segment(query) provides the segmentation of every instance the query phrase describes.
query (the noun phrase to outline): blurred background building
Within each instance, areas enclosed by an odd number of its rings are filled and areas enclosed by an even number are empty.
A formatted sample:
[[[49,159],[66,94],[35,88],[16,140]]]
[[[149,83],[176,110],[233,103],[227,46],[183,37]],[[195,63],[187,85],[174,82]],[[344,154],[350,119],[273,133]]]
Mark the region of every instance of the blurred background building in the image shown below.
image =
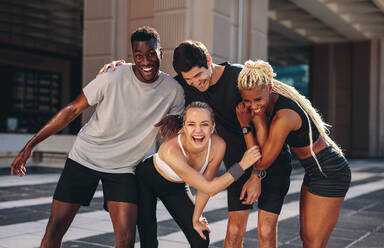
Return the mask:
[[[243,63],[247,60],[260,58],[269,61],[274,67],[279,79],[295,87],[310,99],[315,107],[319,109],[326,121],[332,125],[331,132],[333,137],[342,147],[348,157],[384,157],[384,0],[28,0],[0,0],[0,70],[1,74],[0,107],[0,161],[11,161],[29,138],[60,109],[70,102],[81,92],[81,88],[94,78],[98,71],[105,63],[122,58],[131,62],[130,33],[138,27],[145,25],[154,26],[160,33],[164,56],[162,70],[174,76],[172,61],[173,49],[184,39],[199,40],[206,44],[216,63],[224,62]],[[33,158],[35,163],[48,161],[49,155],[60,160],[70,148],[76,134],[81,126],[89,117],[91,111],[87,111],[59,134],[52,137],[37,147]]]

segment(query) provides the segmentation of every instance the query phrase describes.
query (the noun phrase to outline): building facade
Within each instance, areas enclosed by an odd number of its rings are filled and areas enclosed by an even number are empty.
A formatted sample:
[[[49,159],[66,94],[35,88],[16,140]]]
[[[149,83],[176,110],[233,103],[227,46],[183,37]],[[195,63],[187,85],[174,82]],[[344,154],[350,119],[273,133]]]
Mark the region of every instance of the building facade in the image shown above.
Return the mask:
[[[138,27],[145,25],[153,26],[159,31],[164,54],[161,70],[175,76],[172,66],[173,49],[182,41],[188,39],[199,40],[206,45],[216,63],[226,62],[243,63],[249,59],[267,59],[273,66],[306,65],[309,69],[308,97],[331,126],[332,137],[341,145],[348,157],[384,157],[384,0],[378,0],[182,0],[95,0],[73,1],[53,0],[43,5],[36,2],[7,1],[0,3],[13,16],[36,12],[14,28],[16,20],[8,22],[0,21],[3,35],[0,39],[0,69],[9,76],[8,85],[2,97],[4,111],[1,120],[1,132],[7,133],[7,139],[35,131],[50,115],[73,100],[83,87],[94,78],[101,66],[113,60],[124,58],[131,62],[130,33]],[[80,119],[62,133],[74,135],[80,126]],[[50,13],[51,25],[47,27],[40,27],[35,24],[43,21],[45,13]],[[39,111],[45,114],[34,124],[32,116],[26,122],[24,112],[39,115]],[[30,94],[34,100],[32,113],[27,107],[21,108],[21,100],[26,107]],[[36,82],[33,90],[28,89],[28,77],[33,77]],[[20,123],[32,123],[36,128],[26,130]],[[89,118],[91,110],[82,115],[82,124]],[[0,147],[3,154],[8,149],[4,142]],[[15,87],[20,80],[23,87]],[[41,94],[33,93],[38,89]],[[21,80],[22,73],[26,76]],[[20,8],[25,10],[20,14]]]

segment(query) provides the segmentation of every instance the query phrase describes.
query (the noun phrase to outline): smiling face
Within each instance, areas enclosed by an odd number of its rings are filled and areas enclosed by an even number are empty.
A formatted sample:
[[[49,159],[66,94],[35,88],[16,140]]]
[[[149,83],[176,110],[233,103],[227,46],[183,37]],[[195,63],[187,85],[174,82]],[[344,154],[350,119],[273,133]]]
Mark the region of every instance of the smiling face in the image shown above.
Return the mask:
[[[133,57],[135,64],[133,67],[134,72],[137,78],[141,81],[145,83],[153,83],[157,79],[159,75],[159,71],[160,63],[162,56],[162,50],[159,46],[158,42],[154,38],[146,41],[134,41],[132,44]]]
[[[212,73],[212,71],[209,66],[208,68],[195,66],[192,69],[187,72],[180,72],[187,83],[187,84],[197,89],[201,92],[205,92],[209,87],[210,80]]]
[[[191,107],[193,108],[189,108],[185,114],[183,128],[187,143],[188,143],[194,148],[200,148],[204,147],[207,143],[214,130],[215,125],[210,112],[206,109],[195,107]]]
[[[271,96],[272,87],[268,86],[261,86],[263,87],[258,87],[253,89],[245,90],[240,90],[241,95],[246,107],[250,110],[252,115],[265,113],[267,111]]]

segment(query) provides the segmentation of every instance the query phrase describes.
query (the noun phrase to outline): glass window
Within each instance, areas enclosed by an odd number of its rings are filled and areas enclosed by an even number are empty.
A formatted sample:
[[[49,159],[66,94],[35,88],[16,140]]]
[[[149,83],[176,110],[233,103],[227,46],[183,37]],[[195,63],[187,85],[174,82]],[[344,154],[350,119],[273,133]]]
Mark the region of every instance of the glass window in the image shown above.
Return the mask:
[[[5,84],[4,90],[1,95],[3,99],[1,108],[0,129],[1,132],[35,133],[60,109],[61,103],[61,74],[52,72],[33,70],[23,68],[6,66],[1,66],[0,71],[3,75],[7,75],[4,80]]]
[[[301,65],[283,66],[276,66],[273,68],[276,74],[277,74],[276,79],[285,83],[293,87],[300,92],[300,93],[308,98],[309,96],[309,67],[306,63]]]

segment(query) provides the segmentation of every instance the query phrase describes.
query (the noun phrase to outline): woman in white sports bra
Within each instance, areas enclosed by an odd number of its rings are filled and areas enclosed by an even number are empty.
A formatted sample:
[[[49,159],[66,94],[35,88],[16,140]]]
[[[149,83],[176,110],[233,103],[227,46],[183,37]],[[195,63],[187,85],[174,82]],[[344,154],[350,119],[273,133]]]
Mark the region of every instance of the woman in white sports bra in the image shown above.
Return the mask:
[[[186,107],[183,118],[183,128],[179,135],[169,139],[161,145],[157,153],[152,157],[148,158],[137,166],[136,172],[139,187],[138,224],[141,246],[147,248],[158,247],[157,234],[156,211],[157,197],[162,201],[186,236],[191,247],[208,247],[210,230],[207,221],[201,216],[209,197],[225,189],[243,174],[245,170],[251,166],[260,159],[259,147],[255,146],[246,151],[240,162],[236,163],[222,176],[215,178],[224,155],[226,145],[223,139],[214,133],[215,126],[212,109],[204,102],[193,102]],[[191,194],[187,183],[197,190],[194,205]]]

